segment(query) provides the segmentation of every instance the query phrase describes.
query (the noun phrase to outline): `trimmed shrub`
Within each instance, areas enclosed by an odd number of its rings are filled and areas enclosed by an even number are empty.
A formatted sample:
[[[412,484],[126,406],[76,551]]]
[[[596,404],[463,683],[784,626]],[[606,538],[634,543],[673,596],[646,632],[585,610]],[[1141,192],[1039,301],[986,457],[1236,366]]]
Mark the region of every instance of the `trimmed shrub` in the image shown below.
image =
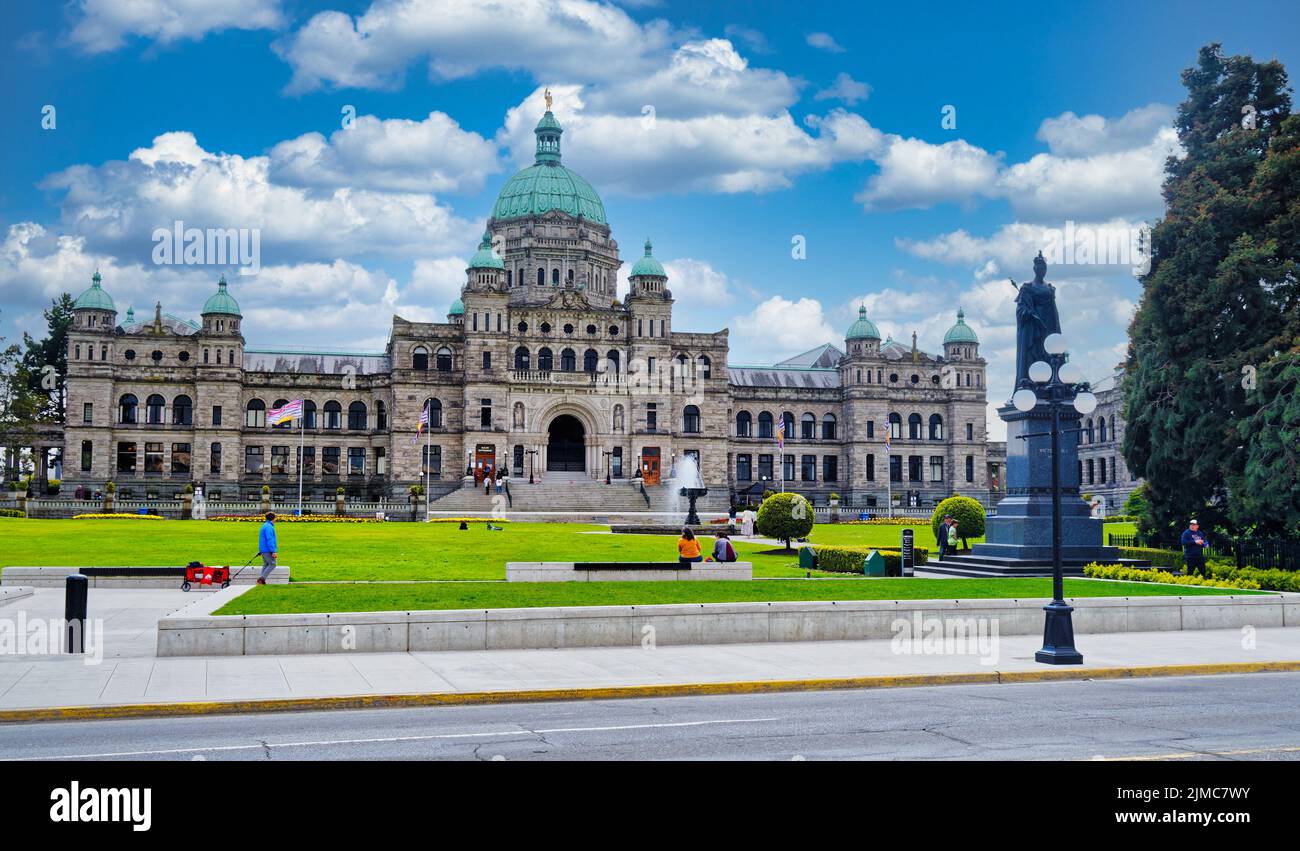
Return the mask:
[[[791,539],[806,537],[811,531],[814,523],[814,512],[809,501],[798,493],[776,493],[765,499],[758,510],[756,528],[759,534],[785,541],[786,549],[790,549]]]
[[[887,576],[901,576],[901,550],[861,546],[814,546],[818,557],[817,565],[819,570],[841,573],[862,573],[864,560],[870,552],[874,550],[880,553],[885,560]],[[928,562],[928,548],[914,547],[915,565],[922,565]]]
[[[17,509],[0,509],[0,518],[21,518],[25,517],[24,513]]]
[[[957,533],[965,549],[969,549],[968,539],[984,537],[985,531],[985,508],[976,500],[968,497],[954,496],[943,500],[935,507],[930,524],[937,541],[939,537],[939,527],[944,516],[951,514],[957,522]]]
[[[1227,579],[1209,578],[1198,576],[1175,575],[1161,570],[1124,567],[1120,565],[1103,565],[1092,563],[1084,567],[1084,576],[1094,578],[1123,581],[1161,583],[1179,585],[1230,588],[1249,590],[1258,590],[1262,587],[1259,582],[1245,577]],[[1265,571],[1255,571],[1261,574]]]
[[[1134,547],[1120,547],[1119,551],[1122,558],[1144,560],[1150,561],[1156,567],[1177,570],[1183,570],[1183,554],[1179,551],[1167,550],[1154,548]]]
[[[1262,589],[1289,592],[1300,592],[1300,571],[1287,571],[1275,569],[1262,569],[1251,567],[1237,568],[1232,562],[1209,562],[1206,567],[1211,578],[1218,581],[1235,581],[1239,580],[1254,582]]]

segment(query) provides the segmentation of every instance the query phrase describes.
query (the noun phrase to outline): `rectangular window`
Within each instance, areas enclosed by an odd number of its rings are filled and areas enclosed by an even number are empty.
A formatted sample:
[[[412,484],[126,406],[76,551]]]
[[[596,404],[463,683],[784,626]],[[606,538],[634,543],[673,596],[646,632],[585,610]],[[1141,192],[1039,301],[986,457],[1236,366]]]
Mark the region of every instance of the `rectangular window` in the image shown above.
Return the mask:
[[[803,455],[801,458],[801,475],[803,481],[816,481],[816,455]]]
[[[866,456],[866,465],[865,469],[867,481],[875,481],[875,456],[871,454]]]
[[[644,336],[643,330],[643,320],[639,319],[637,321],[637,336]]]
[[[366,451],[364,447],[350,447],[348,450],[348,471],[349,475],[364,475]]]
[[[376,461],[376,466],[375,470],[376,474],[382,476],[386,474],[386,447],[376,447],[375,451]]]
[[[752,456],[748,454],[741,454],[736,456],[736,477],[738,481],[752,481],[752,467],[751,469]]]
[[[801,421],[801,426],[800,437],[804,440],[811,440],[815,439],[815,431],[816,423],[814,419],[806,419]]]
[[[838,479],[838,456],[823,456],[823,481],[828,482],[836,482]]]
[[[163,473],[163,443],[145,443],[145,473]]]
[[[966,440],[969,442],[973,441],[973,423],[968,422],[966,425]]]
[[[760,454],[758,457],[758,474],[761,480],[770,481],[773,479],[773,455],[769,454]]]
[[[653,432],[657,430],[657,418],[656,403],[647,403],[647,430]]]
[[[481,399],[480,418],[480,425],[484,428],[491,428],[492,424],[492,414],[491,399]]]
[[[218,475],[221,473],[222,459],[222,445],[219,443],[212,443],[210,449],[210,475]]]
[[[795,481],[795,456],[792,454],[784,454],[782,460],[783,469],[782,478],[786,481]]]
[[[478,329],[477,312],[472,315],[472,330],[477,331]]]
[[[263,447],[257,446],[245,447],[245,474],[252,475],[260,474],[263,466]]]
[[[890,482],[899,483],[903,482],[902,471],[902,460],[901,456],[891,454],[889,457],[890,477]]]
[[[484,351],[482,354],[482,367],[485,372],[491,369],[491,351]]]
[[[913,455],[908,457],[908,480],[914,482],[919,482],[923,480],[922,475],[922,456],[917,456]]]
[[[187,443],[173,443],[171,457],[171,472],[174,474],[187,474],[191,472],[191,463],[192,457],[191,444]]]
[[[972,483],[974,480],[974,456],[968,455],[965,460],[965,479],[967,483]]]
[[[665,327],[665,320],[662,319],[660,320],[659,335],[661,338],[666,336]]]
[[[83,423],[93,423],[93,403],[88,402],[83,404]]]
[[[80,468],[82,472],[87,472],[92,469],[93,453],[93,443],[90,441],[83,441],[81,445],[81,451]]]
[[[656,357],[647,357],[647,374],[651,375],[655,375],[656,365]]]
[[[313,475],[315,470],[315,447],[301,447],[294,453],[299,459],[299,470],[306,476]]]
[[[271,450],[271,473],[274,475],[287,475],[289,472],[289,446],[273,446]]]
[[[868,420],[866,424],[867,435],[866,435],[868,439],[874,439],[874,420]]]
[[[623,474],[623,454],[622,447],[614,447],[611,459],[611,475],[615,478],[622,478]],[[522,463],[518,466],[522,469]]]
[[[212,426],[218,426],[222,424],[222,406],[212,406]]]
[[[339,474],[340,452],[340,447],[324,447],[322,458],[322,474],[330,476],[336,476]]]
[[[930,460],[930,481],[935,482],[943,482],[943,467],[944,459],[940,456],[932,456]]]
[[[426,446],[422,448],[422,474],[427,474],[431,476],[438,476],[441,472],[441,446]]]

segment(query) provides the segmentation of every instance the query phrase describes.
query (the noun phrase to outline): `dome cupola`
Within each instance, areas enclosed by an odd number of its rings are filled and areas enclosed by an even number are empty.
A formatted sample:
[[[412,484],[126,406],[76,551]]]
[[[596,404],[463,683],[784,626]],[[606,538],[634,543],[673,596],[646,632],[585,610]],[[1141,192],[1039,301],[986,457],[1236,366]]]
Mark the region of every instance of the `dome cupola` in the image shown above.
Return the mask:
[[[859,307],[858,319],[851,325],[846,334],[846,341],[861,340],[880,340],[881,337],[876,325],[868,319],[865,304]]]

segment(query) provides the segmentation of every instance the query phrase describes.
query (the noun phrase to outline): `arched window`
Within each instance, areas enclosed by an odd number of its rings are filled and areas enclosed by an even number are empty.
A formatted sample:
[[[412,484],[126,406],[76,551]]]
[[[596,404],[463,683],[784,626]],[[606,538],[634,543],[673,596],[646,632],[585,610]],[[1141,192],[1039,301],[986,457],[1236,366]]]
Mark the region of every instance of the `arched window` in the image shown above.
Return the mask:
[[[567,372],[572,372],[576,370],[576,355],[573,349],[565,348],[561,354],[561,370]]]
[[[450,372],[452,369],[452,352],[450,348],[443,346],[438,349],[436,355],[436,367],[439,372]]]
[[[805,412],[801,417],[800,424],[800,438],[804,440],[812,440],[816,438],[816,416],[809,412]]]
[[[272,426],[273,428],[290,429],[295,425],[291,420],[287,420]],[[288,404],[288,400],[282,399],[277,399],[271,404],[271,409],[278,409]]]
[[[912,413],[908,419],[908,436],[910,440],[918,440],[922,439],[922,418],[918,413]]]
[[[146,424],[164,424],[165,401],[163,397],[158,394],[152,394],[147,398],[146,405]]]
[[[376,430],[387,430],[387,416],[385,403],[381,400],[376,400],[375,404],[376,410]]]
[[[427,371],[429,367],[429,359],[428,350],[422,346],[418,346],[413,350],[412,359],[412,368],[421,371]]]
[[[607,367],[608,371],[617,375],[620,370],[620,353],[616,350],[610,350],[607,354],[606,358],[608,366]]]
[[[584,352],[584,371],[588,373],[596,373],[599,359],[598,353],[593,349],[589,349]]]
[[[314,429],[318,427],[317,416],[317,407],[314,401],[306,400],[303,406],[303,429]]]
[[[711,360],[705,355],[701,355],[697,360],[697,370],[700,377],[704,379],[711,379]]]
[[[700,414],[698,406],[692,405],[687,405],[684,410],[683,419],[683,431],[687,433],[700,433]]]
[[[173,423],[177,425],[192,425],[193,422],[192,415],[193,408],[191,398],[187,395],[178,395],[173,401]]]
[[[891,439],[901,439],[902,433],[902,423],[901,416],[897,413],[890,413],[888,418],[889,428],[889,432]]]
[[[549,371],[553,370],[553,351],[548,347],[544,347],[539,349],[537,361],[537,369],[544,371]]]
[[[773,429],[773,415],[767,411],[763,411],[759,413],[758,422],[758,438],[771,438],[774,436]]]
[[[442,428],[444,424],[442,403],[437,398],[431,398],[425,401],[429,411],[429,428]]]
[[[540,267],[537,270],[537,286],[545,286],[545,272],[544,268]]]
[[[557,266],[556,268],[552,269],[552,285],[557,286],[559,285],[560,277],[560,272]]]
[[[736,437],[752,437],[752,415],[747,411],[740,411],[736,417]]]
[[[823,416],[822,425],[822,439],[827,440],[836,440],[836,431],[837,421],[835,415],[828,413]]]
[[[136,396],[132,394],[126,394],[121,397],[119,401],[119,422],[125,424],[137,424],[137,409],[138,401]]]
[[[525,346],[519,346],[515,349],[514,356],[514,368],[518,370],[526,370],[530,368],[530,352]]]
[[[348,430],[355,431],[362,431],[366,430],[368,422],[367,407],[364,402],[358,401],[351,402],[348,409]]]
[[[929,419],[929,440],[944,440],[943,427],[943,418],[938,414],[932,414]]]
[[[1095,442],[1094,420],[1090,418],[1087,420],[1086,431],[1087,436],[1086,441],[1089,445]]]
[[[247,403],[246,413],[245,426],[252,428],[264,428],[266,424],[266,410],[265,403],[259,399],[252,399]]]
[[[328,401],[324,407],[324,428],[329,429],[340,429],[342,424],[342,408],[340,403],[336,401]]]
[[[782,417],[784,424],[784,435],[786,440],[790,440],[794,438],[795,432],[795,423],[793,413],[789,412],[783,412]]]
[[[574,271],[571,267],[567,272],[566,278],[568,284],[572,285],[574,282]]]
[[[1106,420],[1103,416],[1099,421],[1099,442],[1104,443],[1107,441],[1107,424]]]

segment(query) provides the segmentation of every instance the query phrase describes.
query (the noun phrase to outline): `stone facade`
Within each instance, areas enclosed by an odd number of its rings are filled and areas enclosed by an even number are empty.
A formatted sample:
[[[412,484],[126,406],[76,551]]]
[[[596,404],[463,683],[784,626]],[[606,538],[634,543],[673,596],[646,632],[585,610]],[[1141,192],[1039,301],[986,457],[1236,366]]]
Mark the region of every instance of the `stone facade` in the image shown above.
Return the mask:
[[[884,506],[891,491],[896,505],[926,506],[956,491],[989,501],[985,368],[975,334],[959,317],[939,355],[881,338],[863,310],[840,348],[829,343],[773,366],[728,366],[728,330],[706,333],[675,331],[668,277],[648,241],[630,273],[631,291],[621,299],[615,293],[620,254],[595,191],[559,162],[559,127],[549,112],[538,127],[538,164],[513,177],[468,268],[462,294],[443,324],[394,319],[384,352],[283,351],[245,347],[238,307],[222,280],[197,323],[155,311],[152,321],[117,321],[116,309],[97,282],[79,299],[70,336],[64,488],[96,489],[111,480],[130,496],[170,496],[192,482],[204,484],[209,497],[257,496],[267,484],[277,502],[297,496],[300,441],[305,448],[304,488],[308,498],[331,498],[338,487],[358,496],[403,496],[411,485],[427,481],[434,497],[459,487],[467,474],[505,467],[517,482],[539,474],[667,481],[689,455],[707,486],[759,496],[764,487],[804,492],[822,504],[833,491],[854,506]],[[268,428],[265,411],[297,398],[306,401],[303,421]],[[781,449],[775,439],[783,416],[790,424]],[[430,410],[428,432],[416,433],[422,411]],[[893,467],[883,445],[891,432]]]
[[[1080,493],[1104,497],[1106,514],[1123,513],[1123,506],[1128,497],[1141,483],[1141,479],[1130,471],[1122,453],[1124,435],[1123,406],[1123,370],[1117,370],[1113,375],[1097,383],[1093,389],[1098,401],[1096,409],[1082,420],[1078,451]]]

